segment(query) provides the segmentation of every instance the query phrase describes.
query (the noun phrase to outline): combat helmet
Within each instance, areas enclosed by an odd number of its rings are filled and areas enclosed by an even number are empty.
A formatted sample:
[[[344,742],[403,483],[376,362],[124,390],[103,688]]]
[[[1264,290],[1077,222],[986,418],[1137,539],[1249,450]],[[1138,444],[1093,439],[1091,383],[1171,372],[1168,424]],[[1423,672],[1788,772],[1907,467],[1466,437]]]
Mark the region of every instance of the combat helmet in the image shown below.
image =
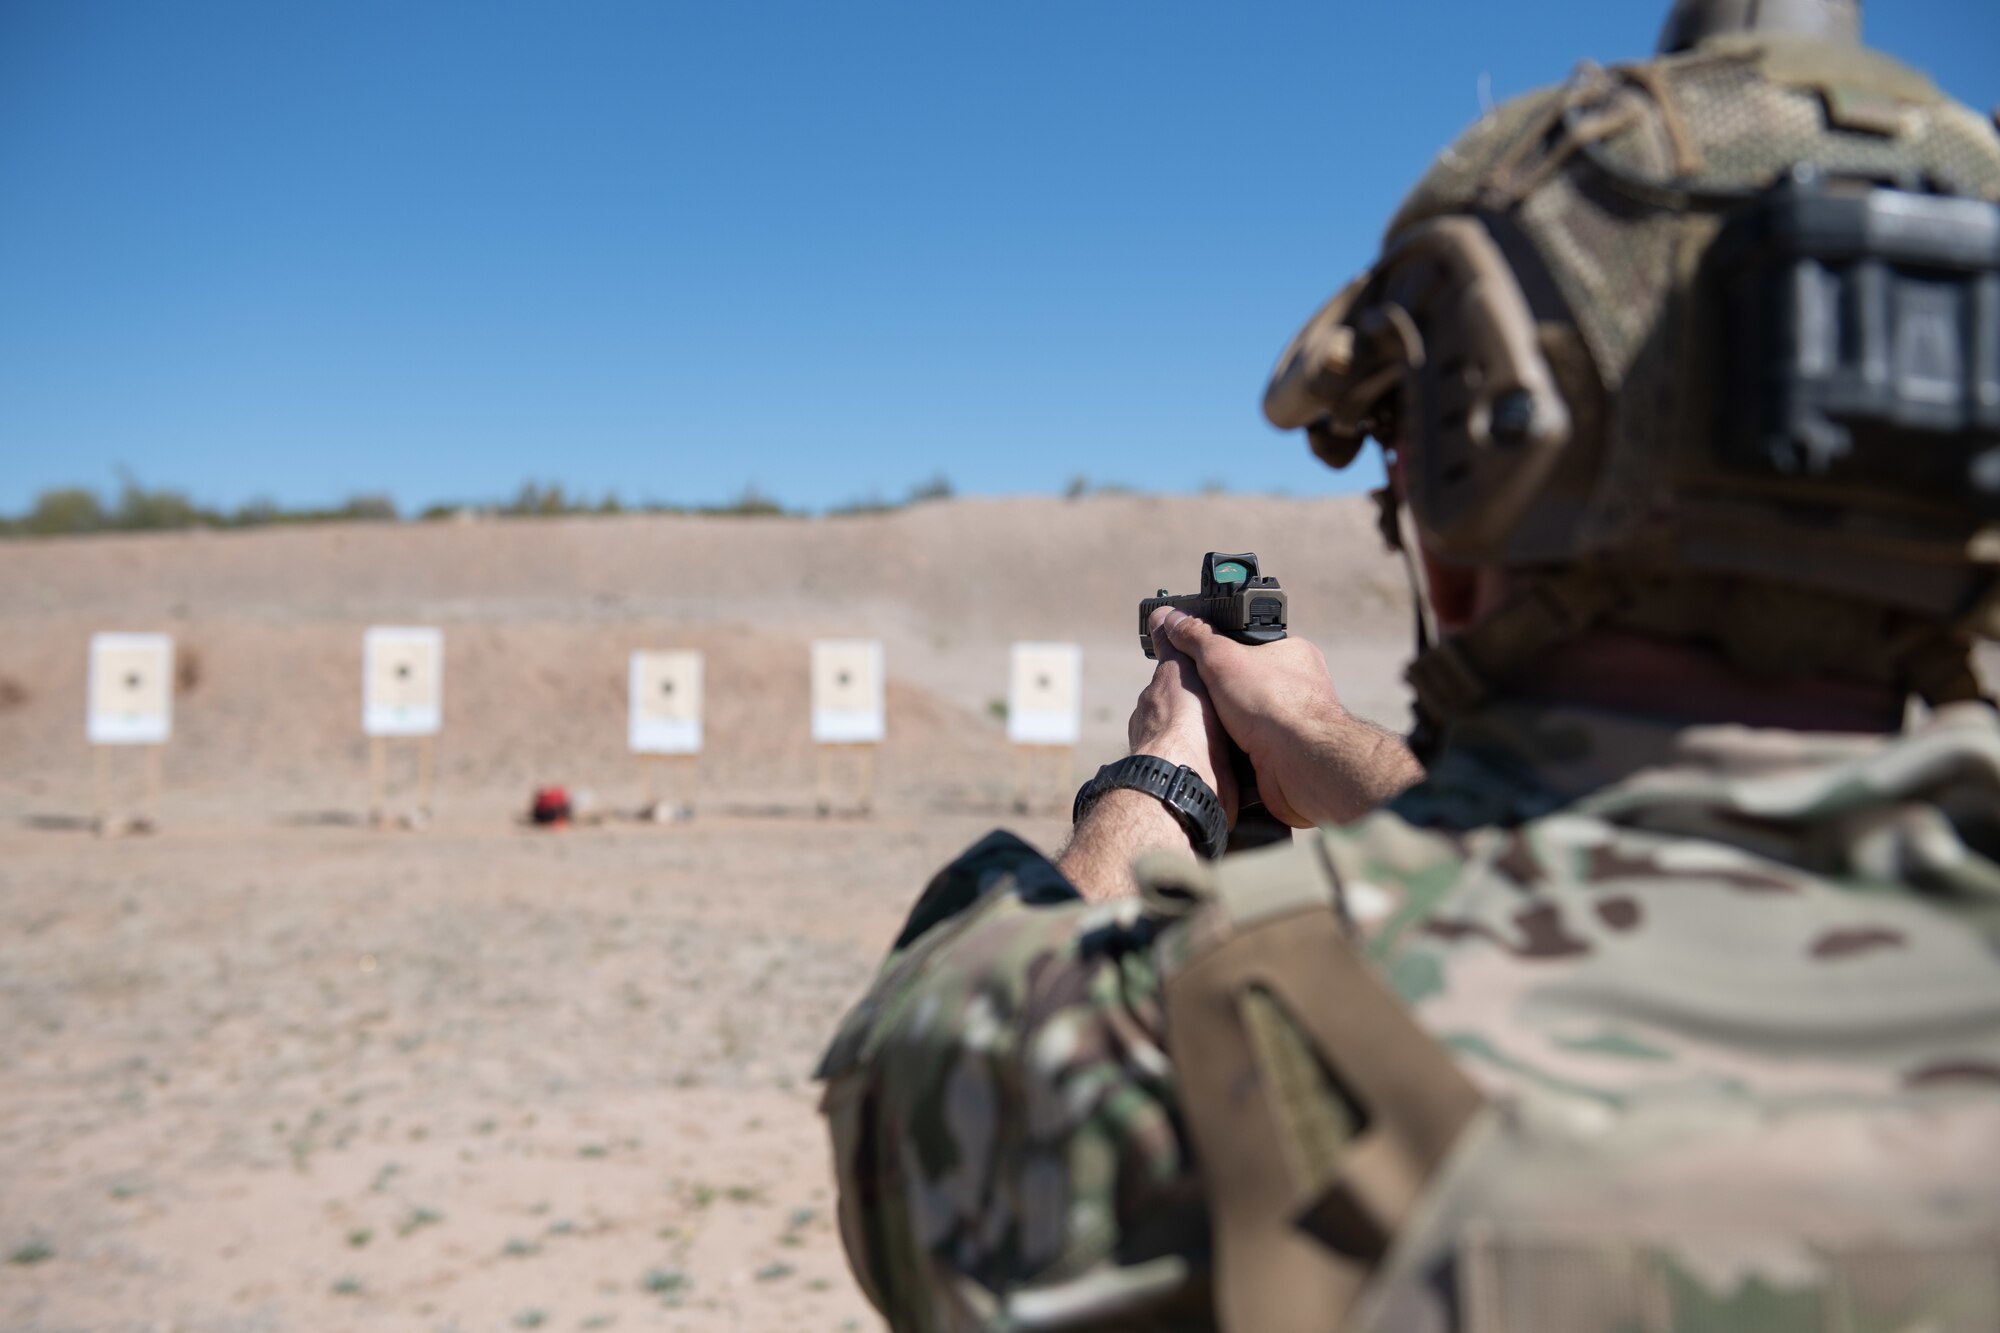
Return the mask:
[[[1679,0],[1651,60],[1606,68],[1585,62],[1568,81],[1493,109],[1439,157],[1392,219],[1378,263],[1324,307],[1283,352],[1264,399],[1274,426],[1305,430],[1317,456],[1344,469],[1371,436],[1400,462],[1409,516],[1429,552],[1448,564],[1509,570],[1510,601],[1482,624],[1435,647],[1421,627],[1412,673],[1421,724],[1442,724],[1582,630],[1599,624],[1708,645],[1762,677],[1822,674],[1893,686],[1936,703],[1979,696],[1970,647],[2000,624],[2000,143],[1994,123],[1941,94],[1925,76],[1860,44],[1858,0]]]

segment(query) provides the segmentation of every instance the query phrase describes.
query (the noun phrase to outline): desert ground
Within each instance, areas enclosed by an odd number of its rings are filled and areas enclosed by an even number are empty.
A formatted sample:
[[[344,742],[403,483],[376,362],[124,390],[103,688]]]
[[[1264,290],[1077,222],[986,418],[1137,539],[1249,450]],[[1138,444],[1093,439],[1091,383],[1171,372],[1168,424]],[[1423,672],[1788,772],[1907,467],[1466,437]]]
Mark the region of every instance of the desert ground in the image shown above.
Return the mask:
[[[849,1278],[832,1222],[832,1186],[811,1073],[820,1048],[933,869],[996,824],[1056,849],[1074,780],[1122,750],[1125,715],[1150,669],[1136,648],[1136,600],[1162,586],[1192,591],[1204,549],[1257,550],[1291,594],[1294,629],[1323,645],[1351,708],[1400,726],[1409,612],[1398,563],[1381,549],[1366,501],[1215,497],[957,500],[850,519],[620,517],[366,525],[6,542],[0,561],[0,1329],[236,1333],[311,1329],[872,1329],[880,1326]],[[92,833],[93,766],[83,732],[85,643],[95,630],[168,630],[178,643],[176,709],[156,833],[106,838]],[[707,659],[707,735],[693,819],[659,826],[620,818],[551,834],[520,822],[533,785],[562,782],[614,816],[641,803],[642,777],[625,748],[625,654],[650,647],[698,647]],[[360,733],[360,633],[372,623],[440,625],[447,645],[434,820],[420,830],[368,826],[367,745]],[[816,815],[807,704],[807,643],[820,636],[881,638],[891,679],[874,810]],[[1075,640],[1085,649],[1084,737],[1069,776],[1047,767],[1031,814],[1014,813],[1015,763],[994,705],[1006,694],[1007,644],[1020,639]],[[141,800],[143,765],[126,750],[107,755],[109,793],[125,807]],[[407,802],[413,754],[394,751],[392,777]]]

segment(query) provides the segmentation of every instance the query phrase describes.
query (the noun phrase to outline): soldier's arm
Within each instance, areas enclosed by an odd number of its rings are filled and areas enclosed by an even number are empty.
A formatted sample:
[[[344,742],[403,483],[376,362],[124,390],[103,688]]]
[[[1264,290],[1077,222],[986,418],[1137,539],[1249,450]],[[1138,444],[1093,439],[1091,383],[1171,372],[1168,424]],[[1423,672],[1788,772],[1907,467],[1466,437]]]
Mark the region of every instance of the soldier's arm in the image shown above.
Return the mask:
[[[1181,1131],[1151,941],[1158,928],[1136,900],[1094,906],[1081,902],[1053,865],[1011,834],[994,833],[939,873],[917,903],[870,990],[848,1015],[820,1067],[839,1189],[840,1231],[857,1279],[892,1329],[1031,1328],[1030,1312],[1069,1311],[1072,1328],[1176,1328],[1156,1306],[1200,1298],[1186,1279],[1207,1233],[1198,1179]],[[1131,1253],[1166,1258],[1134,1267]]]
[[[1159,664],[1127,724],[1131,753],[1153,755],[1175,764],[1185,764],[1215,791],[1229,820],[1234,821],[1237,802],[1234,780],[1225,758],[1227,740],[1199,675],[1189,657],[1170,644],[1158,645]],[[1066,878],[1089,900],[1100,902],[1137,893],[1130,866],[1142,853],[1164,850],[1192,858],[1195,851],[1176,817],[1155,797],[1136,791],[1118,790],[1105,794],[1078,825],[1058,864]]]
[[[1374,810],[1422,777],[1422,767],[1401,738],[1348,712],[1340,700],[1319,648],[1299,637],[1252,648],[1233,641],[1197,618],[1172,611],[1155,627],[1155,643],[1164,639],[1194,662],[1219,721],[1252,759],[1262,799],[1271,811],[1293,827],[1346,824]]]
[[[1144,853],[1162,850],[1193,857],[1189,839],[1177,820],[1158,799],[1142,792],[1121,790],[1107,793],[1075,829],[1071,840],[1057,862],[1062,872],[1088,901],[1100,902],[1137,893],[1131,866]],[[1158,753],[1150,749],[1134,753]]]

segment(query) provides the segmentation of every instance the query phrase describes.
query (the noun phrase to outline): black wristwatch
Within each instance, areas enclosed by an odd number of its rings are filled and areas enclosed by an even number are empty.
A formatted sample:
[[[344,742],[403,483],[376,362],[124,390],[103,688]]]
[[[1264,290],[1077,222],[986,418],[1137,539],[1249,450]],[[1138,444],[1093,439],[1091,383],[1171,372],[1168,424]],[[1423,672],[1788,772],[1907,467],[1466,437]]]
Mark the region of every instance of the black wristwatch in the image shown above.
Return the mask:
[[[1142,791],[1159,799],[1177,817],[1197,852],[1210,859],[1220,858],[1227,844],[1228,830],[1221,802],[1209,785],[1186,765],[1176,765],[1152,755],[1133,755],[1104,766],[1078,790],[1073,807],[1072,821],[1079,824],[1106,792],[1121,788]]]

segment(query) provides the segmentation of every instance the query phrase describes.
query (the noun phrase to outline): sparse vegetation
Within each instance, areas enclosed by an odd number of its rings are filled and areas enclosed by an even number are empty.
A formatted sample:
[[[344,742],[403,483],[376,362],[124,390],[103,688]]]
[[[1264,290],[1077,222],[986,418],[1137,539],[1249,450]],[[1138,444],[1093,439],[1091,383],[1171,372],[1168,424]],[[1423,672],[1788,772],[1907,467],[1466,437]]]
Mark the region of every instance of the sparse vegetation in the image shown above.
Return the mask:
[[[54,1257],[55,1251],[51,1243],[44,1238],[34,1237],[16,1247],[10,1255],[8,1262],[14,1265],[26,1266],[38,1264]]]
[[[788,1216],[785,1229],[779,1238],[779,1244],[789,1248],[798,1248],[803,1246],[805,1242],[802,1231],[812,1223],[816,1216],[816,1210],[809,1207],[795,1207]]]
[[[647,1271],[641,1280],[641,1289],[650,1294],[662,1295],[682,1291],[688,1284],[688,1279],[685,1273],[677,1269],[655,1268]]]
[[[1063,492],[1064,499],[1077,500],[1093,496],[1129,496],[1136,493],[1132,487],[1117,482],[1095,482],[1085,474],[1072,475]],[[1214,493],[1204,488],[1204,494]]]
[[[693,504],[652,500],[628,504],[613,490],[594,498],[569,489],[559,481],[525,480],[509,498],[494,500],[449,500],[430,503],[405,516],[393,498],[382,492],[360,492],[335,505],[290,508],[264,496],[231,508],[203,504],[179,489],[147,486],[122,469],[116,496],[108,497],[89,487],[75,486],[46,489],[20,515],[0,515],[0,536],[45,537],[99,533],[201,529],[224,530],[311,523],[473,520],[492,517],[571,517],[636,513],[736,517],[806,517],[810,511],[789,508],[752,482],[734,499],[719,503]],[[940,473],[910,487],[899,501],[877,492],[823,510],[827,517],[846,517],[893,513],[912,506],[951,498],[958,493],[948,477]],[[1134,493],[1128,486],[1096,482],[1079,473],[1062,491],[1066,499]],[[1210,480],[1201,487],[1204,494],[1224,493],[1225,483]]]
[[[955,490],[948,478],[942,473],[938,473],[928,480],[913,487],[908,494],[907,503],[916,504],[952,498]]]
[[[285,509],[270,499],[254,499],[232,510],[204,506],[177,489],[147,487],[129,472],[121,472],[117,497],[109,501],[85,486],[44,490],[23,515],[0,519],[0,534],[30,536],[61,536],[113,531],[131,532],[194,529],[226,529],[330,521],[395,521],[400,515],[392,499],[379,493],[356,494],[336,507]]]
[[[827,511],[829,517],[852,517],[874,515],[894,512],[901,506],[884,498],[877,492],[834,507]]]
[[[427,1207],[415,1207],[398,1226],[397,1231],[399,1237],[406,1237],[425,1227],[436,1225],[444,1221],[441,1214]]]

